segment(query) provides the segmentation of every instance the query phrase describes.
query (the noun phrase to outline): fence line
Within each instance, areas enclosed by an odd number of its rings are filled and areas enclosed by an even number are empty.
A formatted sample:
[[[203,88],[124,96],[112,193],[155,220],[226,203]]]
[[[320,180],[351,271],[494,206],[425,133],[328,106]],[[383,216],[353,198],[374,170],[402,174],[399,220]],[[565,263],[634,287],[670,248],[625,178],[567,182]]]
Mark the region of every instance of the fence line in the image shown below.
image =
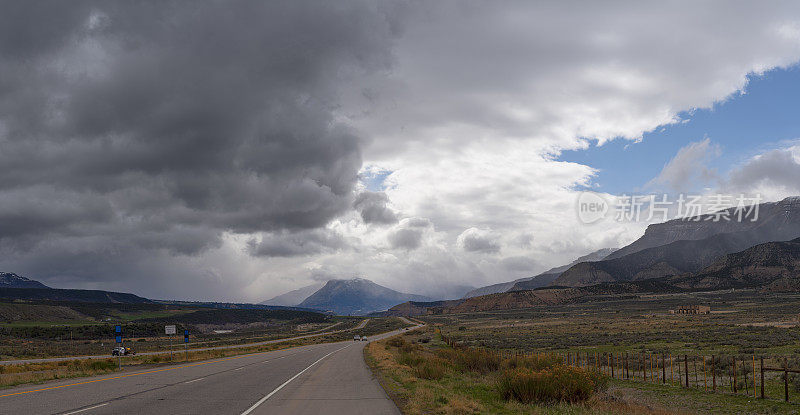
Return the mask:
[[[703,355],[675,354],[664,352],[658,353],[637,351],[620,353],[593,351],[561,352],[541,351],[503,350],[477,348],[496,355],[501,358],[522,357],[548,358],[566,365],[603,373],[614,379],[664,384],[682,388],[695,388],[716,393],[720,392],[748,396],[758,399],[766,399],[765,383],[770,380],[764,373],[773,372],[782,373],[778,377],[783,383],[783,400],[789,402],[789,386],[790,374],[800,374],[800,369],[790,369],[788,357],[771,357],[753,355],[709,356]],[[448,346],[458,349],[471,348],[457,341],[438,330],[442,339]],[[765,359],[779,365],[771,367],[765,364]]]

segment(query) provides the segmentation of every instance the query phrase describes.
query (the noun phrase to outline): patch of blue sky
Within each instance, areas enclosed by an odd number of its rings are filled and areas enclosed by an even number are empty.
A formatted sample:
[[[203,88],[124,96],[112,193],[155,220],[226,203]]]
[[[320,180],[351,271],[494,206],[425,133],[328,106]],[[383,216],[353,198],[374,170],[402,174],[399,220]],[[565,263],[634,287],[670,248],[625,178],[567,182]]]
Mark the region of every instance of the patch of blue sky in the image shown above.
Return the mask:
[[[377,192],[385,190],[387,187],[385,183],[386,178],[393,172],[385,169],[371,167],[367,167],[360,172],[359,176],[360,180],[365,186],[367,190]]]
[[[707,166],[720,174],[724,174],[757,154],[786,145],[800,136],[800,69],[796,66],[790,68],[773,70],[761,75],[751,75],[744,93],[733,95],[710,108],[684,112],[678,115],[684,122],[664,126],[644,134],[640,143],[618,138],[601,146],[593,145],[585,150],[564,151],[557,160],[579,163],[590,166],[599,170],[593,190],[615,194],[647,193],[646,186],[676,154],[684,146],[708,138],[721,149],[719,155],[710,159]]]

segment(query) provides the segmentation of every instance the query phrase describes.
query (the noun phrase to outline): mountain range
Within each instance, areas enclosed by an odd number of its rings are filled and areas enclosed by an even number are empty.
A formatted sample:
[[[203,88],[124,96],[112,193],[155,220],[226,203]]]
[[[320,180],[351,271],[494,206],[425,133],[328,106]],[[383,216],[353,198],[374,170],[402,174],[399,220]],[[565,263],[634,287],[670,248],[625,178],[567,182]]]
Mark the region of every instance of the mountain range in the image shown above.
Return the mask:
[[[393,307],[387,314],[423,314],[449,312],[467,312],[530,307],[571,302],[600,301],[609,296],[625,294],[681,292],[747,288],[768,292],[800,292],[800,198],[792,197],[779,202],[762,204],[741,222],[737,220],[716,222],[712,220],[717,214],[674,220],[650,226],[641,238],[615,252],[595,255],[595,260],[581,258],[570,266],[557,268],[533,278],[518,280],[481,288],[473,293],[487,293],[481,296],[467,297],[461,300],[431,303],[411,302]],[[728,209],[722,214],[736,217],[735,209]],[[539,284],[546,279],[553,281],[544,286]]]
[[[741,251],[756,245],[773,241],[786,241],[800,236],[800,198],[794,197],[779,202],[760,204],[758,217],[741,221],[711,221],[712,215],[673,220],[660,224],[649,226],[644,236],[631,244],[613,253],[603,260],[594,262],[582,262],[571,267],[555,279],[551,285],[573,287],[585,286],[608,282],[654,279],[697,272],[724,255]],[[733,217],[736,212],[730,208],[726,213]]]
[[[14,273],[8,272],[0,272],[0,288],[50,288],[38,281],[32,280],[25,277],[20,276]]]
[[[258,304],[278,306],[296,306],[301,303],[307,298],[313,294],[325,285],[323,281],[302,287],[274,297]]]
[[[467,293],[463,298],[468,298],[510,291],[529,290],[549,285],[562,273],[574,265],[582,262],[597,261],[605,258],[616,250],[609,248],[604,248],[579,258],[569,264],[554,268],[532,277],[523,278],[512,281],[490,285],[473,290]]]
[[[430,301],[427,297],[399,292],[382,286],[368,280],[359,278],[345,280],[341,279],[330,280],[320,289],[300,303],[299,307],[332,312],[341,315],[363,315],[378,311],[386,310],[395,305],[409,301]]]

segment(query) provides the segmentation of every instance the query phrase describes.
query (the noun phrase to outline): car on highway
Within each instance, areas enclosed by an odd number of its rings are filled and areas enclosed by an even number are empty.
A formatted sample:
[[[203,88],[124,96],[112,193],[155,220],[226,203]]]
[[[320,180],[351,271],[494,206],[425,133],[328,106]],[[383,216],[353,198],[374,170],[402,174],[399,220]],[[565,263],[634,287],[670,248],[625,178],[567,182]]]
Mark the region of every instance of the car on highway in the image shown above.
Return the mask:
[[[368,341],[367,337],[366,336],[362,336],[361,339],[361,341]]]
[[[356,341],[360,341],[361,339],[362,338],[358,335],[354,336],[353,340]]]
[[[131,355],[135,355],[136,353],[129,348],[123,347],[115,347],[112,351],[112,356],[120,356]]]

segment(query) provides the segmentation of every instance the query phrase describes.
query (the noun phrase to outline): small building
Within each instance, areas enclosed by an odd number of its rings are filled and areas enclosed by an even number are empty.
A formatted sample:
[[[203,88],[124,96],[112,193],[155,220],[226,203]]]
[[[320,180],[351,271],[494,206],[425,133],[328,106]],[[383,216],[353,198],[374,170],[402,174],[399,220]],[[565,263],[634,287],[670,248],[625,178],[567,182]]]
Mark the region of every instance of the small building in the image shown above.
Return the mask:
[[[675,310],[669,310],[673,314],[684,314],[688,315],[705,314],[710,314],[711,310],[710,311],[710,306],[696,305],[683,305],[685,306],[680,306]]]

